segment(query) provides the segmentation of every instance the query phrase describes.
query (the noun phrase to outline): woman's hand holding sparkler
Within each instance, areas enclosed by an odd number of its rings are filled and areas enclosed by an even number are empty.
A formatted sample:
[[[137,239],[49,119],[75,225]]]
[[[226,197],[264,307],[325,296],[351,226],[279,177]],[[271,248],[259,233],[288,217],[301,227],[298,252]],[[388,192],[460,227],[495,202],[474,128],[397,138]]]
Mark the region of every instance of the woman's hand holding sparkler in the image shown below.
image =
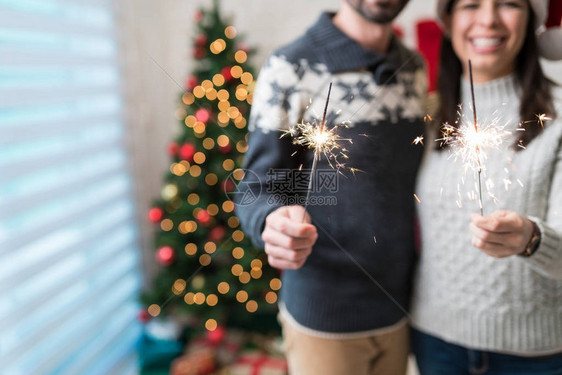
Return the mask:
[[[268,261],[271,266],[280,269],[297,269],[303,266],[307,258],[310,254],[318,236],[316,227],[310,223],[310,217],[303,207],[298,205],[292,206],[284,206],[274,211],[267,216],[264,230],[262,233],[262,238],[265,243],[265,251],[268,255]]]
[[[532,221],[513,211],[497,210],[489,216],[484,216],[477,214],[472,214],[471,217],[470,229],[472,233],[472,245],[490,256],[497,258],[502,258],[520,254],[524,251],[531,238],[534,229],[534,225]]]

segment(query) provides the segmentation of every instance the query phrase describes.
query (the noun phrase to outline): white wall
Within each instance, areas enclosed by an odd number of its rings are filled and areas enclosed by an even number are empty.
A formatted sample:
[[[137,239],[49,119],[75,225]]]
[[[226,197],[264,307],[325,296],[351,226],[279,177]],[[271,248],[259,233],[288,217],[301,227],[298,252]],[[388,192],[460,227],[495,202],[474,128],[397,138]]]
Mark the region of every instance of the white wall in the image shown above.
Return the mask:
[[[192,68],[191,45],[195,27],[192,15],[200,6],[209,7],[213,4],[211,0],[120,0],[120,20],[123,25],[123,46],[126,59],[123,68],[128,84],[126,88],[130,109],[129,118],[132,134],[130,141],[135,162],[135,171],[138,183],[137,189],[139,213],[141,217],[145,248],[149,248],[150,232],[144,216],[152,198],[158,196],[162,183],[162,177],[169,165],[166,146],[180,129],[174,116],[178,92],[182,91],[185,78]],[[315,21],[322,10],[336,10],[341,0],[222,0],[223,14],[231,17],[239,32],[246,35],[246,43],[260,50],[253,61],[257,68],[271,51],[301,34],[307,27]],[[405,32],[406,42],[414,46],[414,21],[424,18],[433,18],[434,0],[412,0],[398,20]],[[548,75],[562,82],[562,63],[548,64]]]

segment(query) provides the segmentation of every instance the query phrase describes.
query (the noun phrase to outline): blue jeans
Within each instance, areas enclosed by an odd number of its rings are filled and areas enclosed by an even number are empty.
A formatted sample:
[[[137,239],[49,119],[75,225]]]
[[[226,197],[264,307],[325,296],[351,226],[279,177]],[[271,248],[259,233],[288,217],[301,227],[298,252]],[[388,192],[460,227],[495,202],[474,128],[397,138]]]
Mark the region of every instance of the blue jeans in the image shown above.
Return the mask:
[[[530,358],[476,350],[471,350],[464,347],[446,342],[436,337],[412,329],[412,350],[415,355],[419,370],[421,375],[562,375],[562,353],[548,356]]]

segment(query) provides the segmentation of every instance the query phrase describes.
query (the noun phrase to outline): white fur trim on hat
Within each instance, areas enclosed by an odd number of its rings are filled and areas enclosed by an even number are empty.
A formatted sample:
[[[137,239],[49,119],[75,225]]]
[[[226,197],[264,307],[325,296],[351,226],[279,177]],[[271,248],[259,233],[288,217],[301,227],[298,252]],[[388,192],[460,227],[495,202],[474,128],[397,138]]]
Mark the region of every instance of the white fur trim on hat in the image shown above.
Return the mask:
[[[562,60],[562,28],[550,28],[538,35],[537,39],[539,50],[540,55],[546,59],[554,61]]]

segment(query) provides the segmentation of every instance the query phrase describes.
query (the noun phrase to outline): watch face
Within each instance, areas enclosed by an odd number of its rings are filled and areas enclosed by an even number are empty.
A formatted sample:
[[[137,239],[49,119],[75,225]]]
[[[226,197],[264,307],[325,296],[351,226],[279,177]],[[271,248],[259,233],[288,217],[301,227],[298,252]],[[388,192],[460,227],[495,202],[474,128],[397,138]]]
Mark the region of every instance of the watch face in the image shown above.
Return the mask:
[[[531,253],[534,253],[538,248],[540,244],[540,241],[541,239],[539,235],[535,235],[535,238],[534,238],[532,243],[530,247]]]

